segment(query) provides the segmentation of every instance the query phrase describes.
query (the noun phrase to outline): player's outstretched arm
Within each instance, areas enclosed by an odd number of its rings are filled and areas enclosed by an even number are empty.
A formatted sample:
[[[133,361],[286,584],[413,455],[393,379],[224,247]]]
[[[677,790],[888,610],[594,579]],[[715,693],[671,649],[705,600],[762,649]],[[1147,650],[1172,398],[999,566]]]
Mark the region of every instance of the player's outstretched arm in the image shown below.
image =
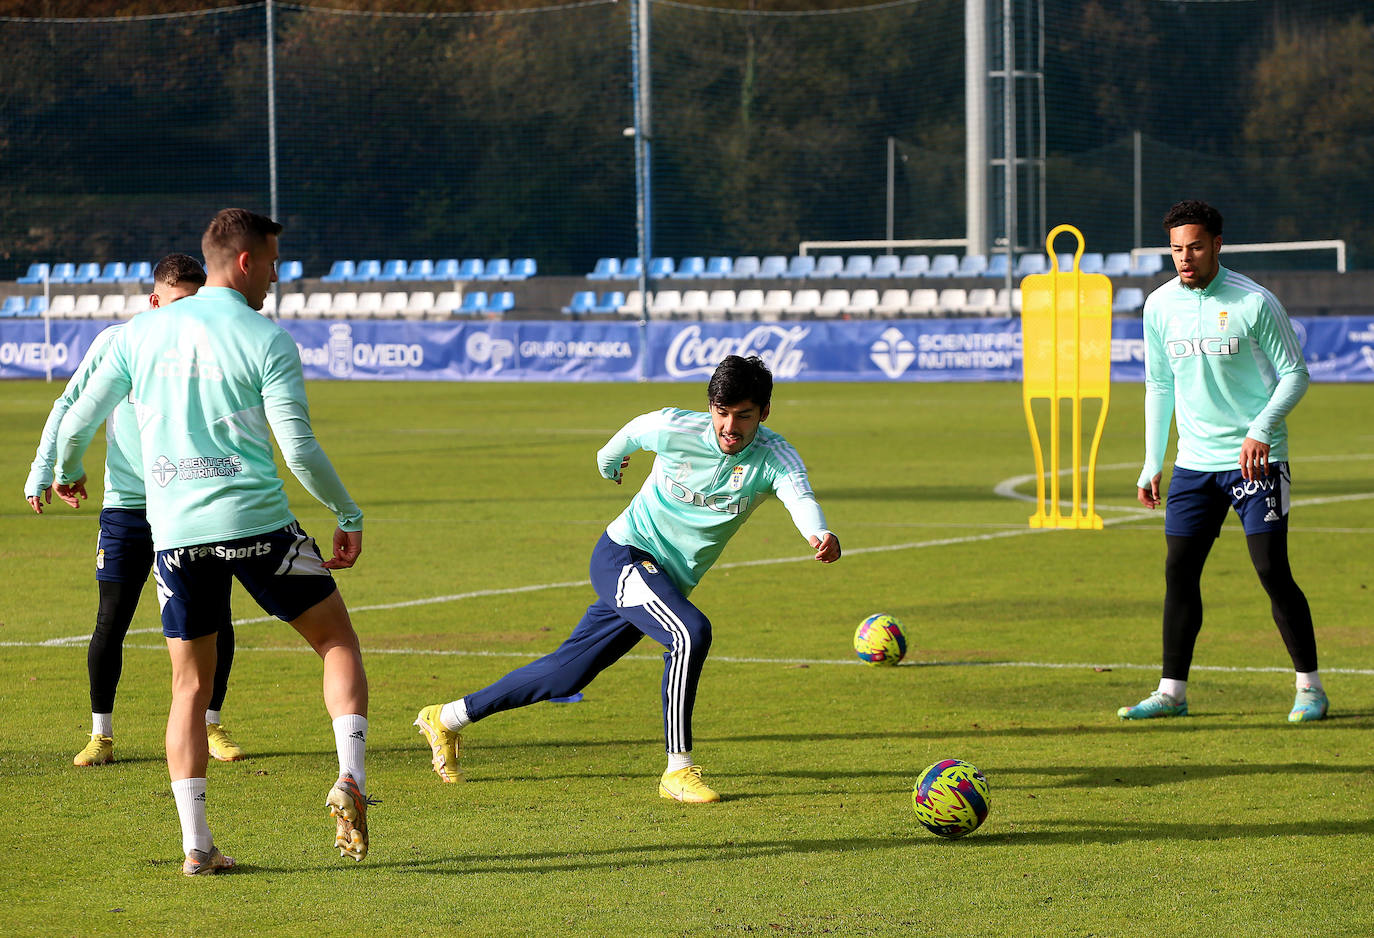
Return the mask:
[[[815,560],[824,563],[833,563],[841,557],[841,547],[837,536],[830,532],[825,532],[823,536],[811,535],[808,539],[812,547],[816,549]]]

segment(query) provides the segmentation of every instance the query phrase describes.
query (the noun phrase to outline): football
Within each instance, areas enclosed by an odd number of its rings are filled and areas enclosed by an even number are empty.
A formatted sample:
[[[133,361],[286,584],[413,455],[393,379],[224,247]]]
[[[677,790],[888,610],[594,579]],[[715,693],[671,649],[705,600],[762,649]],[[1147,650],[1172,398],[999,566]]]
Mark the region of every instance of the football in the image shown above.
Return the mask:
[[[913,806],[918,822],[930,832],[947,839],[957,839],[977,829],[986,819],[989,808],[989,791],[986,777],[975,767],[961,760],[949,759],[935,763],[923,771],[914,788],[912,798]]]
[[[895,617],[885,614],[874,614],[862,621],[855,632],[853,641],[854,649],[859,659],[870,665],[897,665],[906,653],[906,640],[900,623]]]

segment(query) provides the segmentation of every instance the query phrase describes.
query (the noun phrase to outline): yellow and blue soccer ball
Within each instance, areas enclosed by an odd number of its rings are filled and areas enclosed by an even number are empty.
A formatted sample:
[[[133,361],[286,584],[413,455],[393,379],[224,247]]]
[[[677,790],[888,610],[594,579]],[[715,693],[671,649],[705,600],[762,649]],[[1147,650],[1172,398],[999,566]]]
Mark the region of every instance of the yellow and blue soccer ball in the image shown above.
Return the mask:
[[[948,759],[933,764],[924,770],[915,785],[912,796],[913,806],[918,822],[929,831],[943,838],[956,839],[976,830],[987,818],[989,807],[989,791],[986,777],[975,767],[961,760]]]
[[[906,654],[906,640],[900,623],[895,617],[885,614],[874,614],[862,621],[855,632],[853,643],[858,658],[870,665],[897,665]]]

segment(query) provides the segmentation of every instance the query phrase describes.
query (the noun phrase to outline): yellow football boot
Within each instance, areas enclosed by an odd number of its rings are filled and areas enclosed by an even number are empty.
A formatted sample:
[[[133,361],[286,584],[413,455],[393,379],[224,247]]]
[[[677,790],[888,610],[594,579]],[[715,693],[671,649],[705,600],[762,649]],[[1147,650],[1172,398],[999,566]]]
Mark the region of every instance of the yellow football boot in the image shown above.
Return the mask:
[[[720,801],[720,795],[702,781],[702,768],[696,764],[676,771],[665,772],[660,781],[659,791],[660,797],[673,799],[685,803],[711,803]]]

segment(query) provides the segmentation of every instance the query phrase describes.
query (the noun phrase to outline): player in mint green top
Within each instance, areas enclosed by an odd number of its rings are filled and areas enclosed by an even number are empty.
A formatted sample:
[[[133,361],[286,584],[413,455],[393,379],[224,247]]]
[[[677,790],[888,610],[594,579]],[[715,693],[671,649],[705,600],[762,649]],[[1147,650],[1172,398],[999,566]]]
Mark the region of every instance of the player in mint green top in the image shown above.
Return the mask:
[[[317,442],[310,421],[298,351],[289,334],[258,312],[276,275],[279,223],[243,209],[224,209],[212,219],[201,241],[208,277],[199,293],[168,308],[139,315],[113,337],[79,401],[67,412],[58,434],[58,483],[75,485],[85,477],[79,460],[98,424],[127,396],[140,427],[141,471],[145,484],[163,626],[172,663],[173,697],[167,728],[168,768],[181,822],[186,875],[212,873],[234,864],[216,848],[206,818],[207,741],[194,719],[205,706],[216,661],[216,633],[228,624],[231,580],[236,578],[263,608],[292,625],[323,659],[325,705],[332,719],[340,772],[325,801],[336,821],[335,844],[344,855],[360,861],[368,850],[364,764],[368,689],[358,639],[329,570],[352,567],[361,552],[361,514]],[[337,517],[332,557],[327,561],[292,517],[273,458],[273,435],[292,474]]]
[[[1200,201],[1185,201],[1174,205],[1163,219],[1178,276],[1150,294],[1144,306],[1146,454],[1136,493],[1141,504],[1152,509],[1160,505],[1159,491],[1171,417],[1176,417],[1179,444],[1165,512],[1166,558],[1162,678],[1156,691],[1138,704],[1118,709],[1123,720],[1187,714],[1186,685],[1195,642],[1202,623],[1201,574],[1208,554],[1231,508],[1240,516],[1252,563],[1271,601],[1274,618],[1295,668],[1297,692],[1288,720],[1295,723],[1324,718],[1329,708],[1318,670],[1315,635],[1308,602],[1292,576],[1286,547],[1291,484],[1285,418],[1307,389],[1309,378],[1299,341],[1281,303],[1258,283],[1219,265],[1223,220],[1218,210]]]
[[[619,484],[632,454],[642,448],[656,454],[648,477],[627,508],[608,527],[591,554],[590,573],[597,597],[566,641],[552,653],[457,701],[423,707],[415,722],[430,744],[433,768],[445,783],[461,779],[457,758],[462,727],[498,712],[575,694],[648,635],[666,648],[661,694],[668,765],[659,783],[660,796],[688,803],[716,802],[720,796],[702,781],[700,766],[693,764],[691,722],[698,681],[711,641],[711,623],[687,597],[742,523],[769,494],[778,496],[822,564],[840,559],[840,542],[828,529],[799,455],[780,435],[760,426],[769,414],[773,378],[760,358],[726,357],[708,384],[709,413],[668,408],[639,416],[618,431],[596,456],[600,475]]]
[[[153,544],[145,509],[146,498],[139,462],[139,430],[132,405],[122,401],[106,421],[105,481],[96,558],[96,575],[99,597],[95,625],[88,647],[87,664],[93,727],[88,742],[72,761],[82,767],[114,762],[113,709],[122,669],[122,647],[153,562]],[[48,417],[24,491],[35,512],[42,515],[44,502],[51,503],[59,426],[65,414],[78,400],[113,339],[125,327],[119,323],[98,333]],[[221,714],[234,654],[233,625],[219,631],[216,668],[205,720],[211,756],[222,761],[236,761],[244,754],[222,724]],[[184,254],[170,254],[159,261],[153,271],[154,288],[148,299],[150,308],[158,309],[197,292],[205,281],[205,273],[198,261]],[[76,508],[87,495],[83,485],[62,489],[61,499]]]

